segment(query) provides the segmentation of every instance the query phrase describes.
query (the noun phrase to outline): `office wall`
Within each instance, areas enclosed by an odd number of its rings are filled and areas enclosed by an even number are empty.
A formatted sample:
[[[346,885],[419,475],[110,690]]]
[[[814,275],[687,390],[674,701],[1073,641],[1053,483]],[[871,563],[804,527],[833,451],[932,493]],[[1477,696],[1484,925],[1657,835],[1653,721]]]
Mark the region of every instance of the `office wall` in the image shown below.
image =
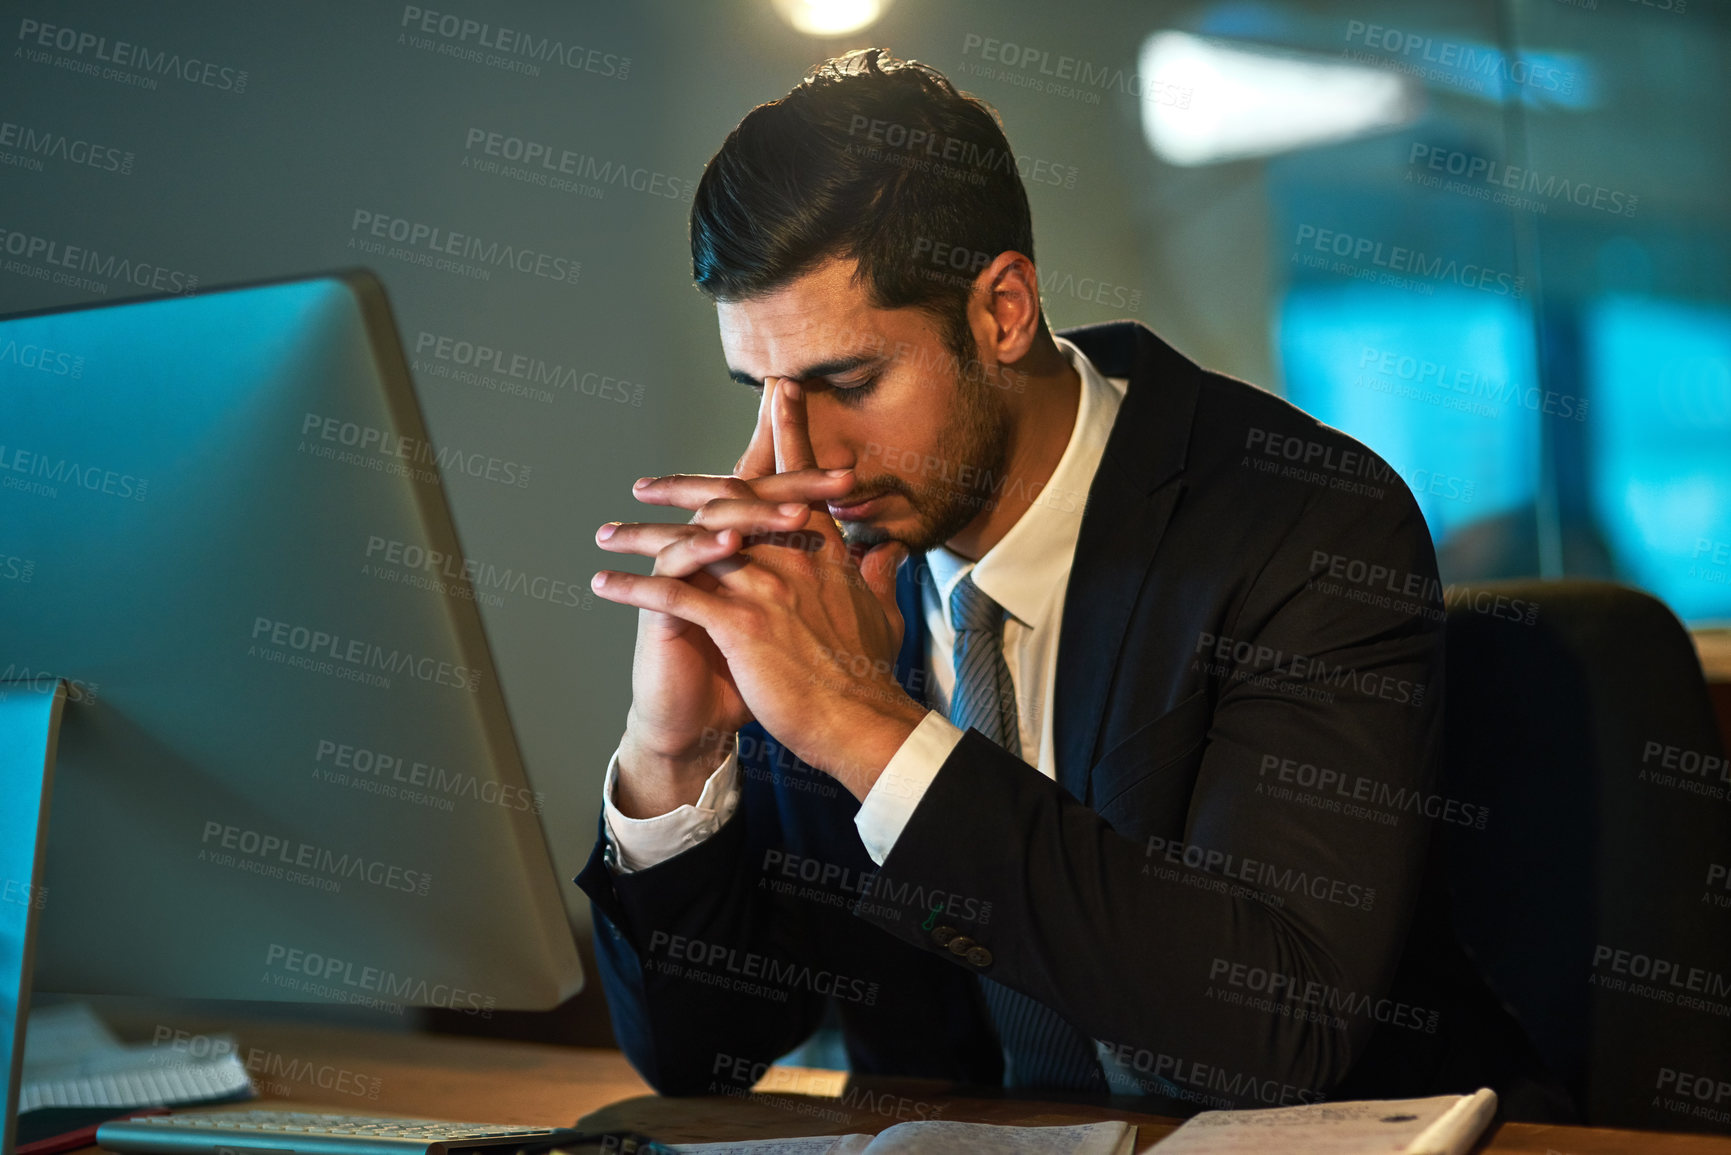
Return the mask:
[[[755,409],[748,393],[725,378],[712,308],[691,285],[686,225],[690,193],[708,157],[747,108],[782,94],[816,61],[847,46],[795,34],[763,4],[512,5],[486,18],[585,45],[581,69],[540,63],[534,76],[461,59],[461,40],[425,33],[403,5],[337,3],[199,4],[148,10],[124,3],[9,4],[7,65],[0,78],[5,120],[26,131],[96,146],[90,163],[14,143],[0,175],[7,230],[153,267],[199,288],[363,264],[379,273],[392,297],[433,441],[508,465],[518,484],[448,471],[445,487],[468,556],[541,579],[542,597],[511,593],[481,610],[561,875],[575,875],[592,845],[602,770],[624,724],[635,614],[587,594],[593,569],[616,561],[592,545],[600,522],[636,516],[629,483],[647,472],[729,470],[748,437]],[[1074,121],[1048,116],[1018,88],[981,91],[1002,107],[1018,148],[1041,163],[1031,187],[1040,247],[1068,288],[1049,302],[1058,326],[1136,315],[1170,330],[1169,319],[1213,311],[1217,320],[1198,329],[1199,354],[1255,377],[1268,367],[1253,311],[1206,310],[1163,289],[1140,262],[1135,200],[1146,179],[1132,109],[1100,105]],[[0,272],[0,312],[133,296],[152,288],[88,271],[73,285],[40,278],[59,269],[25,253]],[[431,244],[392,240],[414,224],[517,247],[576,271],[563,280],[467,260],[456,270],[426,268]],[[943,66],[979,14],[909,5],[896,9],[870,39]],[[204,62],[189,78],[112,65],[97,48],[53,48],[66,29]],[[502,373],[463,381],[461,343],[488,346],[556,368],[559,386],[527,385]],[[525,144],[578,154],[568,189],[503,175]],[[1236,252],[1210,284],[1247,293],[1261,276],[1255,252]],[[587,900],[571,885],[565,895],[574,924],[587,927]],[[1056,37],[1064,23],[1027,8]]]
[[[819,58],[870,42],[934,64],[999,109],[1028,181],[1048,313],[1057,326],[1135,316],[1201,362],[1281,391],[1385,452],[1419,487],[1447,483],[1422,499],[1453,581],[1527,573],[1615,575],[1661,592],[1697,621],[1731,616],[1722,553],[1731,536],[1731,400],[1726,151],[1710,125],[1726,123],[1726,11],[1701,0],[1341,3],[898,3],[869,31],[830,41],[793,32],[763,0],[446,5],[357,2],[135,4],[7,2],[0,112],[9,129],[96,147],[80,156],[0,138],[0,229],[159,268],[202,287],[360,264],[376,270],[391,292],[433,440],[512,466],[517,483],[452,472],[445,486],[467,554],[578,596],[510,593],[481,609],[561,877],[575,875],[592,846],[603,765],[624,724],[635,614],[586,595],[600,522],[635,516],[629,482],[643,473],[728,470],[752,427],[751,395],[725,379],[712,309],[689,284],[688,196],[712,150],[749,106],[782,94]],[[1164,27],[1360,64],[1410,79],[1421,109],[1398,127],[1261,158],[1185,167],[1158,158],[1143,135],[1147,103],[1203,106],[1220,94],[1141,82],[1058,83],[1058,57],[1134,73],[1143,37]],[[1521,279],[1515,296],[1434,278],[1375,288],[1376,267],[1313,268],[1322,232],[1412,245]],[[1369,43],[1369,23],[1540,58],[1570,87],[1420,71],[1410,53]],[[97,269],[68,284],[8,240],[0,270],[0,312],[129,296],[146,289]],[[425,11],[483,20],[584,46],[568,63],[492,61]],[[1453,154],[1525,165],[1593,190],[1585,202],[1554,185],[1503,204],[1483,181],[1446,188]],[[392,239],[420,225],[536,254],[542,273],[468,259],[437,268],[428,242]],[[561,368],[555,387],[465,370],[455,349],[484,345]],[[102,59],[85,34],[203,63],[166,72]],[[529,145],[578,157],[566,185],[507,171]],[[1406,361],[1470,372],[1480,410],[1462,416],[1461,389],[1406,377]],[[1640,381],[1627,377],[1653,332],[1687,353]],[[566,886],[572,924],[587,934],[587,900]],[[1363,306],[1382,317],[1381,337],[1349,321]],[[1592,400],[1560,417],[1544,396]],[[1668,449],[1690,455],[1682,474],[1656,459]],[[1462,334],[1493,330],[1482,350]]]

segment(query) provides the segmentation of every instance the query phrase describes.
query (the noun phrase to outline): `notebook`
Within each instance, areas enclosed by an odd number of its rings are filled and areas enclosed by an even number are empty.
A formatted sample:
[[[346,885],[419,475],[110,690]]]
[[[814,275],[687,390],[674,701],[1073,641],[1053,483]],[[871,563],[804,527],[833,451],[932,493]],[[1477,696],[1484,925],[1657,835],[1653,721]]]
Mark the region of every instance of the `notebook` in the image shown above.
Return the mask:
[[[1495,1114],[1497,1098],[1493,1090],[1483,1087],[1472,1095],[1446,1095],[1419,1099],[1328,1102],[1283,1108],[1231,1111],[1207,1111],[1192,1118],[1155,1146],[1159,1155],[1264,1155],[1272,1151],[1293,1155],[1465,1155]]]

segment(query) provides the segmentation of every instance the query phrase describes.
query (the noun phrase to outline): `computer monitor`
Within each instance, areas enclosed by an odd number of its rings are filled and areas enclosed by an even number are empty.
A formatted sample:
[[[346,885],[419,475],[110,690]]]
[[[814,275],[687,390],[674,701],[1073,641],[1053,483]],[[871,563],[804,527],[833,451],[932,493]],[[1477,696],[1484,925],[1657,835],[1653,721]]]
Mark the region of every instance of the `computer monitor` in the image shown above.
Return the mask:
[[[528,787],[440,475],[469,465],[429,441],[384,291],[369,272],[344,273],[0,318],[0,694],[14,761],[43,761],[48,690],[64,686],[44,867],[8,862],[0,921],[34,913],[36,988],[67,992],[441,1006],[474,1014],[555,1006],[581,987],[581,970],[540,821],[540,796]],[[30,823],[10,786],[3,801],[20,845]]]

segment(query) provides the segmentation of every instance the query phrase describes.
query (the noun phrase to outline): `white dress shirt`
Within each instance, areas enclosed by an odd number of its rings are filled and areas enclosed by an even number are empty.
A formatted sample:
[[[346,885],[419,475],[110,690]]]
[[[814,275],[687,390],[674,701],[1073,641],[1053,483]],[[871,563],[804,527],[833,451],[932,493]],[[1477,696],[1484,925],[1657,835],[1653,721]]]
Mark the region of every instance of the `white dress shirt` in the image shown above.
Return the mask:
[[[1047,485],[1028,495],[1034,501],[1000,541],[975,562],[939,546],[924,555],[930,573],[921,575],[921,602],[928,629],[926,703],[932,709],[898,749],[862,803],[854,823],[871,858],[880,866],[963,732],[946,717],[955,681],[949,598],[956,584],[971,571],[976,587],[1008,611],[1004,633],[1004,653],[1016,695],[1021,756],[1049,778],[1056,778],[1052,723],[1059,635],[1069,576],[1086,499],[1127,386],[1124,378],[1104,378],[1074,343],[1055,336],[1056,346],[1080,375],[1082,391],[1070,439]],[[643,869],[665,860],[713,835],[730,816],[740,800],[737,735],[734,751],[708,779],[697,801],[645,820],[625,817],[612,803],[619,752],[610,759],[603,787],[605,825],[620,871]]]

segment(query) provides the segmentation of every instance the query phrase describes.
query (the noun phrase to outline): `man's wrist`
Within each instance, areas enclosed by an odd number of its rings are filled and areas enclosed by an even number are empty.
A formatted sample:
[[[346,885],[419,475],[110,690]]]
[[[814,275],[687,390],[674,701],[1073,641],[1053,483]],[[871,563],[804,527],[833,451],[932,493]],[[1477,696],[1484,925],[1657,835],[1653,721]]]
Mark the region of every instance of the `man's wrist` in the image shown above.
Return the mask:
[[[617,775],[612,803],[623,816],[636,819],[656,817],[683,805],[696,803],[708,779],[733,751],[734,735],[729,733],[704,742],[692,751],[680,754],[659,753],[637,741],[628,725],[619,747]]]
[[[849,737],[843,749],[845,753],[828,772],[857,799],[863,801],[892,759],[929,712],[929,708],[908,697],[905,701],[875,711],[847,729]]]
[[[714,836],[736,811],[739,801],[739,769],[731,752],[709,776],[696,801],[647,818],[632,818],[620,812],[613,801],[619,773],[617,753],[610,761],[604,782],[603,818],[606,836],[602,859],[617,873],[628,873],[656,866]]]

